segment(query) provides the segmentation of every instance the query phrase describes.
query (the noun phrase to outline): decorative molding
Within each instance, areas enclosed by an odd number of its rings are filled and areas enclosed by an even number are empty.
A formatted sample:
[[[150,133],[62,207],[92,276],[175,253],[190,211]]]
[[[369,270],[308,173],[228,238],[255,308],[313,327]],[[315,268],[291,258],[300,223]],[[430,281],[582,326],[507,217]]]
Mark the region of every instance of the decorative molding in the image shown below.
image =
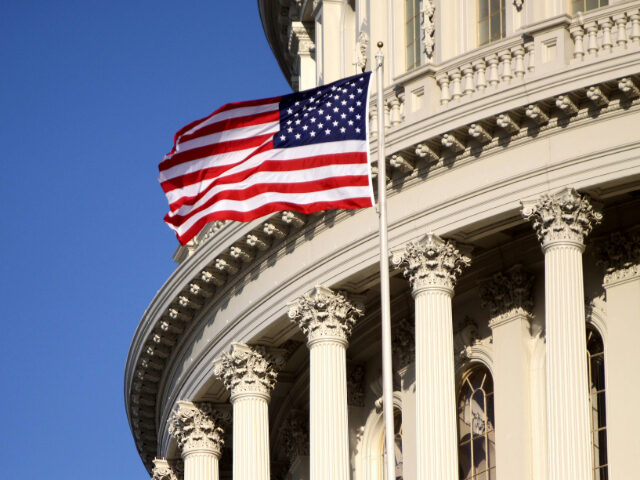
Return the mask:
[[[363,72],[365,72],[368,61],[369,39],[368,35],[365,30],[361,30],[357,40],[356,49],[356,60],[355,65]]]
[[[169,427],[168,428],[169,433],[177,440],[178,444],[184,455],[194,450],[210,450],[219,457],[221,453],[224,442],[224,431],[220,426],[211,404],[207,402],[198,402],[194,403],[186,401],[179,401],[176,408],[172,413],[168,420]]]
[[[174,460],[170,461],[166,459],[157,457],[153,459],[152,480],[180,480],[183,476],[184,468],[182,460]]]
[[[350,301],[345,292],[335,292],[324,286],[315,286],[311,292],[300,297],[289,305],[288,316],[303,332],[307,337],[309,343],[316,340],[329,339],[337,340],[346,343],[358,318],[364,314],[364,306],[357,302]]]
[[[588,196],[579,194],[572,188],[568,188],[552,195],[546,194],[534,201],[522,201],[522,214],[526,220],[531,221],[538,238],[541,242],[544,249],[557,242],[571,242],[584,247],[584,239],[592,230],[595,225],[600,223],[602,219],[602,214],[596,211],[591,204]]]
[[[290,463],[293,463],[296,458],[301,457],[308,457],[310,453],[309,424],[309,414],[297,411],[292,411],[288,416],[280,429],[280,437],[285,451]]]
[[[482,306],[489,309],[491,316],[490,327],[494,328],[502,324],[507,320],[519,316],[531,317],[533,305],[532,293],[534,277],[520,265],[516,265],[503,273],[498,273],[480,283],[480,294]]]
[[[391,260],[395,267],[403,269],[404,276],[408,278],[412,287],[414,295],[421,290],[431,288],[444,288],[452,292],[458,279],[462,273],[463,268],[470,265],[471,259],[460,251],[456,246],[455,242],[448,240],[446,241],[434,234],[430,233],[419,240],[408,243],[403,249],[392,253]]]
[[[518,11],[521,11],[523,7],[524,1],[525,0],[513,0],[513,4]]]
[[[251,346],[233,341],[230,351],[219,356],[214,362],[214,375],[221,379],[231,395],[232,401],[239,396],[248,395],[256,395],[269,398],[271,390],[276,386],[277,372],[284,364],[284,357],[280,351],[274,349],[270,350],[262,346]]]
[[[350,406],[364,407],[364,382],[365,370],[364,366],[356,364],[358,365],[348,365],[346,378],[347,382],[347,404]]]
[[[402,318],[399,322],[392,326],[392,349],[399,361],[398,369],[402,369],[409,365],[415,361],[415,340],[414,323],[406,318]]]
[[[596,263],[605,269],[604,285],[609,286],[616,283],[634,278],[640,278],[640,230],[637,229],[633,231],[621,232],[614,232],[607,237],[593,242],[593,247],[592,251],[596,259]]]
[[[421,0],[420,19],[420,25],[422,41],[422,48],[428,63],[433,61],[435,46],[434,33],[435,35],[435,23],[434,19],[435,7],[433,0]]]

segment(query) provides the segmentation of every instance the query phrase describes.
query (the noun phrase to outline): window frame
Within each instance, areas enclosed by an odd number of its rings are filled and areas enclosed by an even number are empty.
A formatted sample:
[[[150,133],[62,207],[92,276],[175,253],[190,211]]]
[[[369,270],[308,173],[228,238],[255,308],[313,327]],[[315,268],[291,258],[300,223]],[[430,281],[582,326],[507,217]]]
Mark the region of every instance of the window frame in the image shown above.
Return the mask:
[[[498,13],[492,13],[491,6],[492,0],[475,0],[476,10],[476,42],[478,47],[480,47],[502,39],[506,37],[507,23],[507,8],[505,4],[505,0],[498,0]],[[492,36],[491,19],[494,15],[498,16],[500,25],[499,30],[499,36],[495,37]],[[484,42],[481,37],[480,23],[486,19],[487,25],[487,38]],[[487,7],[487,16],[480,18],[481,3],[486,3]]]

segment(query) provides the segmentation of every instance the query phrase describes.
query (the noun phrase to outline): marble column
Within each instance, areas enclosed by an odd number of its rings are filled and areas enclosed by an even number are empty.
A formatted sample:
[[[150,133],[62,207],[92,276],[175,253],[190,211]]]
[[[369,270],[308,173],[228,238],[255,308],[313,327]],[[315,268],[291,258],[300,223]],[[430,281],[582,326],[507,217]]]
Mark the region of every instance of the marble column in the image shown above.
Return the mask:
[[[411,285],[415,304],[416,411],[417,445],[417,480],[458,480],[457,431],[452,320],[452,298],[455,285],[464,267],[470,265],[470,259],[458,250],[453,242],[444,240],[433,234],[428,234],[420,240],[407,244],[403,250],[393,253],[392,260],[397,267],[402,268]]]
[[[584,239],[603,216],[595,211],[587,199],[572,189],[566,189],[553,195],[544,195],[537,200],[523,203],[522,213],[526,219],[531,221],[541,244],[545,260],[545,319],[546,341],[548,480],[592,480],[592,460],[590,434],[589,403],[582,255],[585,247]]]
[[[177,440],[184,463],[184,480],[217,480],[219,476],[219,460],[223,443],[223,431],[211,405],[206,402],[197,402],[179,401],[177,406],[169,418],[169,433]]]
[[[357,318],[363,314],[363,308],[349,301],[343,293],[335,292],[323,286],[316,286],[310,293],[299,298],[290,305],[289,316],[307,336],[310,358],[310,480],[349,480],[350,476],[348,418],[346,369],[346,350],[351,332]]]
[[[169,463],[168,459],[159,458],[155,458],[153,461],[152,480],[182,480],[183,474],[183,468],[177,468],[176,461]]]
[[[214,363],[214,374],[220,378],[231,395],[230,399],[233,406],[233,480],[270,480],[269,431],[268,405],[270,398],[270,394],[276,383],[277,372],[276,367],[278,362],[264,347],[247,345],[239,343],[231,343],[231,352],[222,354]]]
[[[480,283],[481,302],[490,312],[489,325],[492,331],[494,359],[493,360],[496,461],[496,476],[497,480],[508,479],[531,480],[531,443],[530,352],[530,322],[533,303],[532,296],[533,276],[521,266],[516,265],[503,273],[499,273]]]
[[[612,234],[594,245],[598,262],[605,270],[603,285],[606,291],[606,332],[602,332],[605,343],[606,409],[607,448],[609,474],[611,478],[634,478],[637,474],[637,456],[640,449],[640,437],[632,433],[640,430],[640,418],[630,413],[635,411],[640,393],[640,386],[635,379],[640,368],[640,358],[637,354],[638,342],[640,335],[640,228],[633,231]]]

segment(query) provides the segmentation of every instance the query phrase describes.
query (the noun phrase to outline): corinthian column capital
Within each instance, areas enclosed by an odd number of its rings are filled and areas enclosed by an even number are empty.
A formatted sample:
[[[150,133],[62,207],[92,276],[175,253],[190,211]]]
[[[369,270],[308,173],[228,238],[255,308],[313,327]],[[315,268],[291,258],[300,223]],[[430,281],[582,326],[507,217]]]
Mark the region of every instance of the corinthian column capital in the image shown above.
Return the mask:
[[[172,413],[169,419],[169,432],[177,441],[183,455],[196,451],[206,450],[211,452],[218,457],[220,456],[222,447],[224,443],[223,435],[224,431],[220,426],[210,403],[204,402],[200,402],[194,403],[186,401],[179,401],[177,407]]]
[[[461,252],[453,241],[446,241],[436,235],[430,233],[419,240],[408,243],[403,249],[392,253],[392,262],[396,268],[402,268],[404,276],[408,278],[412,287],[414,297],[419,291],[431,289],[445,289],[451,294],[464,267],[470,266],[471,259]]]
[[[180,478],[178,469],[175,468],[175,465],[171,465],[167,459],[155,458],[153,461],[152,480],[179,480]]]
[[[571,187],[552,195],[544,194],[535,201],[522,201],[522,214],[527,220],[531,221],[544,250],[553,244],[562,243],[572,243],[584,250],[584,239],[602,219],[602,214],[595,210],[586,195],[580,195]]]
[[[516,265],[503,273],[501,272],[480,283],[480,294],[482,306],[488,308],[492,317],[491,322],[492,327],[509,319],[519,315],[530,316],[533,305],[532,289],[534,277],[520,265]]]
[[[278,355],[271,355],[264,346],[249,346],[245,344],[233,342],[231,346],[231,352],[221,354],[214,362],[214,374],[222,380],[226,388],[231,394],[231,400],[243,395],[259,396],[269,399],[271,390],[275,387],[278,369],[285,360]]]
[[[356,302],[351,302],[344,292],[335,292],[325,286],[316,286],[311,292],[300,297],[289,305],[289,317],[303,332],[307,336],[309,344],[323,340],[336,340],[346,344],[354,326],[358,318],[364,314],[364,307]]]
[[[640,230],[628,232],[615,232],[607,237],[594,242],[593,246],[598,265],[602,266],[605,270],[604,284],[608,285],[633,278],[640,277]]]

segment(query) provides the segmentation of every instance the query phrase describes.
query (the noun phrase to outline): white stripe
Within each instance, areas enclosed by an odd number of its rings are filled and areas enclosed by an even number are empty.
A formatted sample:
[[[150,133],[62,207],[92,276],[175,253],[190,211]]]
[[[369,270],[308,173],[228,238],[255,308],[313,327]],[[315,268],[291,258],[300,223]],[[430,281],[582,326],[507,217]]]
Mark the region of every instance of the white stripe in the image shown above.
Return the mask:
[[[268,104],[255,106],[241,107],[223,111],[210,117],[186,132],[182,135],[189,135],[202,128],[210,124],[229,119],[277,110],[279,109],[279,103]]]
[[[325,190],[317,192],[303,193],[281,193],[267,192],[256,196],[250,199],[241,201],[233,200],[221,200],[208,209],[195,215],[178,227],[168,224],[178,235],[182,235],[201,218],[215,212],[220,211],[228,210],[240,212],[249,212],[269,203],[280,202],[286,202],[301,205],[305,205],[320,202],[331,202],[354,198],[369,198],[370,186],[364,187],[342,187],[330,190]]]
[[[216,144],[234,140],[245,139],[266,134],[279,132],[279,121],[226,130],[197,138],[176,144],[176,152],[179,153],[203,146]]]
[[[294,161],[303,158],[342,153],[362,153],[366,152],[367,142],[363,140],[348,140],[344,141],[330,142],[319,144],[305,145],[297,147],[290,147],[279,149],[274,149],[261,153],[257,154],[246,161],[229,169],[217,178],[221,178],[254,168],[265,161],[270,160],[286,161],[290,160]],[[174,203],[179,199],[183,197],[190,197],[194,196],[199,192],[204,190],[216,179],[209,179],[171,191],[166,194],[170,205]],[[190,208],[197,208],[199,202]]]
[[[263,171],[257,172],[241,182],[217,185],[207,192],[196,204],[201,205],[219,193],[225,191],[241,191],[258,184],[291,184],[308,182],[336,177],[349,176],[368,176],[368,164],[340,164],[290,171]],[[180,209],[168,213],[168,217],[185,216],[197,207],[184,205]]]

